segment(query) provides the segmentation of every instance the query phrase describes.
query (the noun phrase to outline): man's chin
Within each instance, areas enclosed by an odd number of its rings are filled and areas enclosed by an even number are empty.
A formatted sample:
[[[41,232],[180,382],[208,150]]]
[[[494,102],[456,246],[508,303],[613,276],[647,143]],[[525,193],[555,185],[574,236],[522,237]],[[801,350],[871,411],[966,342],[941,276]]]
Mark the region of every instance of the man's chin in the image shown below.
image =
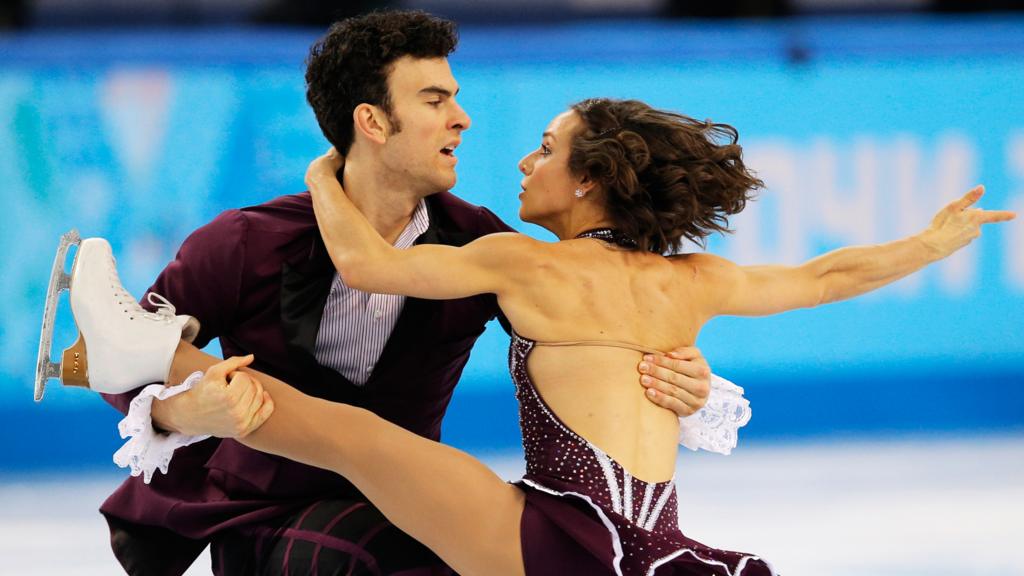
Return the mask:
[[[437,191],[448,191],[454,188],[457,182],[457,176],[453,173],[449,176],[443,177],[436,182]]]

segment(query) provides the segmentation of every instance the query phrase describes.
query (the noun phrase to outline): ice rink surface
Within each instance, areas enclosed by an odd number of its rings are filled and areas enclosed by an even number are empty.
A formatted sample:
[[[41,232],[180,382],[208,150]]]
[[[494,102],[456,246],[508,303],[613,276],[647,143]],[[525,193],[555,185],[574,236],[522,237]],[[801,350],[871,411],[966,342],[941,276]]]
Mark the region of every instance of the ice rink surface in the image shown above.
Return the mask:
[[[689,536],[714,546],[758,553],[771,561],[780,574],[788,576],[948,576],[1024,576],[1024,434],[966,438],[951,437],[895,440],[745,445],[728,457],[683,451],[677,474],[683,529]],[[96,507],[121,479],[116,475],[79,476],[67,474],[5,478],[0,484],[0,575],[108,575],[121,573],[108,548],[106,526]],[[517,478],[523,470],[519,455],[492,455],[484,459],[505,478]],[[210,574],[208,554],[201,556],[188,575]]]

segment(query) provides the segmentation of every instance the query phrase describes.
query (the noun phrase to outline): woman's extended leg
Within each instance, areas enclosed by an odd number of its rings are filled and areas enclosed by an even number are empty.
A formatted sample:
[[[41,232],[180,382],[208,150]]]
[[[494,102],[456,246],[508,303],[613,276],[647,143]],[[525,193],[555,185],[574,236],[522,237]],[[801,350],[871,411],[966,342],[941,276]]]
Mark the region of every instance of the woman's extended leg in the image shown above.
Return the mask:
[[[416,435],[361,408],[326,401],[308,396],[280,381],[262,374],[254,373],[273,399],[274,412],[259,429],[239,441],[255,449],[334,471],[346,477],[396,526],[427,546],[463,576],[524,574],[519,528],[525,498],[521,490],[505,482],[480,462],[463,452]],[[211,356],[204,355],[206,366],[217,360]],[[187,354],[204,354],[193,348]]]

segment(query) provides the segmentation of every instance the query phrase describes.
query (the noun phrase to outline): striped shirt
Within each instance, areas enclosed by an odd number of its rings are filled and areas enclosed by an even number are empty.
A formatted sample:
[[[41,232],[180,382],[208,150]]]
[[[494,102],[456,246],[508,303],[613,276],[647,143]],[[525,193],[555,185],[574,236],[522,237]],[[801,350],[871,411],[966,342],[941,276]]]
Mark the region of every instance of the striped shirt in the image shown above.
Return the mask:
[[[406,296],[395,295],[372,294],[356,290],[346,285],[336,272],[325,307],[316,341],[315,357],[321,365],[334,369],[355,384],[361,386],[367,382],[402,311]],[[414,212],[411,220],[393,245],[397,248],[404,249],[412,247],[416,239],[426,231],[430,223],[425,200],[421,200]]]

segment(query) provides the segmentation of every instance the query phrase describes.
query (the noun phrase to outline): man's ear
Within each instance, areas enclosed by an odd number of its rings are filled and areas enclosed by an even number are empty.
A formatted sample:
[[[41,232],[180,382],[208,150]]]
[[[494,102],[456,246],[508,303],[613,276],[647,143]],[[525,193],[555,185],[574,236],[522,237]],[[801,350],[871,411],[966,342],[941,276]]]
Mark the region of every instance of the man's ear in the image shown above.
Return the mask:
[[[354,129],[357,134],[361,134],[366,138],[378,144],[384,144],[391,130],[387,115],[378,107],[370,104],[362,103],[357,106],[353,112]]]

